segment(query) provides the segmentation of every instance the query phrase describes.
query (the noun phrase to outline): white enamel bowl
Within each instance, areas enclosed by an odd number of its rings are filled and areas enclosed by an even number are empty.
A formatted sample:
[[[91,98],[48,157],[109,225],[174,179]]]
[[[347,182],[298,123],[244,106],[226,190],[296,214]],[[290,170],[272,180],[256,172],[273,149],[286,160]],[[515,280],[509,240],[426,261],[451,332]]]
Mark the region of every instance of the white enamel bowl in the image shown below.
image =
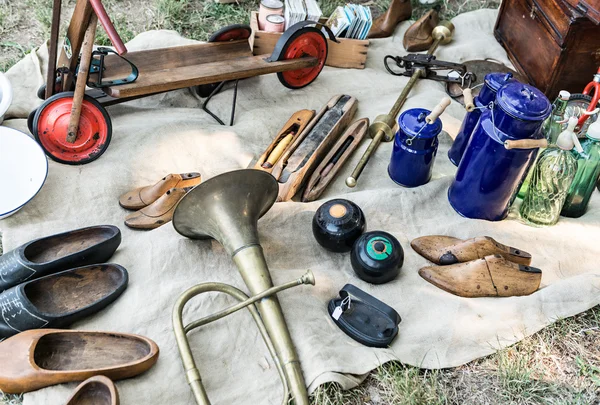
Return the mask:
[[[11,104],[13,96],[13,92],[11,84],[7,77],[0,71],[0,124],[4,121],[4,116]]]
[[[0,126],[0,219],[6,218],[16,212],[35,197],[42,187],[46,179],[48,171],[48,163],[45,153],[36,141],[29,136],[17,130]]]

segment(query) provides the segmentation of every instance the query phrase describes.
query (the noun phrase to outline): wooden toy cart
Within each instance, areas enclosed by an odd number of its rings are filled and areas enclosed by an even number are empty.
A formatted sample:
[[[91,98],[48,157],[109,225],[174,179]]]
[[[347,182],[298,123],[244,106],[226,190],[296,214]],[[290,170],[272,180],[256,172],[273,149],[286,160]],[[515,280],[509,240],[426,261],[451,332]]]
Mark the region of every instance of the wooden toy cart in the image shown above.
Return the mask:
[[[69,164],[85,164],[98,158],[108,147],[112,133],[111,120],[104,106],[192,86],[200,96],[208,97],[202,107],[218,120],[206,107],[209,99],[220,90],[227,81],[235,81],[231,122],[232,124],[238,80],[276,72],[281,83],[291,89],[302,88],[315,80],[324,66],[328,51],[327,42],[322,30],[335,41],[333,34],[326,28],[307,21],[296,24],[285,32],[271,55],[253,55],[248,39],[252,33],[250,27],[241,24],[225,27],[214,34],[207,43],[133,52],[128,52],[106,12],[100,0],[77,0],[60,55],[57,55],[61,0],[54,0],[47,83],[37,93],[45,102],[30,114],[28,122],[30,130],[50,158],[58,162]],[[98,19],[100,21],[116,50],[105,48],[93,48]]]

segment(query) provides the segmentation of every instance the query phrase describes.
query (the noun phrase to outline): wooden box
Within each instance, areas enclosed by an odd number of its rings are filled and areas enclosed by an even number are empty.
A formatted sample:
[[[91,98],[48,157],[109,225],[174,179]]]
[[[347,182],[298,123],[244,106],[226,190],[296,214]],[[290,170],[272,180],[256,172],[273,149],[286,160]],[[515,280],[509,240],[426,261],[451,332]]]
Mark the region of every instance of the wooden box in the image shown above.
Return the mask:
[[[503,0],[494,31],[495,36],[506,50],[510,59],[516,68],[551,99],[555,98],[560,90],[567,90],[573,93],[581,93],[588,82],[592,80],[600,64],[600,0],[572,0]]]
[[[327,66],[342,68],[349,68],[364,69],[366,63],[369,41],[352,39],[339,38],[339,44],[328,39],[328,56],[326,62]],[[278,39],[283,34],[279,33],[260,31],[258,27],[258,12],[251,12],[250,25],[252,29],[252,35],[250,38],[250,44],[253,50],[253,55],[268,54],[272,52]]]

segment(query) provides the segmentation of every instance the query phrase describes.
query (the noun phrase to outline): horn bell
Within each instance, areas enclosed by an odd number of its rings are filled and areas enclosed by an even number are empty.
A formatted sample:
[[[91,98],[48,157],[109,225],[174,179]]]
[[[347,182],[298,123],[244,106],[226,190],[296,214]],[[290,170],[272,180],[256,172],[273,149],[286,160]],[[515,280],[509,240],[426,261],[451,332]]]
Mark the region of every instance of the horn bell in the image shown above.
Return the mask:
[[[278,184],[272,175],[264,171],[252,169],[243,169],[222,174],[212,178],[194,188],[181,199],[174,212],[172,222],[176,231],[182,235],[192,239],[215,239],[222,243],[225,248],[231,255],[242,247],[260,243],[257,232],[257,222],[272,206],[276,200],[278,192]]]

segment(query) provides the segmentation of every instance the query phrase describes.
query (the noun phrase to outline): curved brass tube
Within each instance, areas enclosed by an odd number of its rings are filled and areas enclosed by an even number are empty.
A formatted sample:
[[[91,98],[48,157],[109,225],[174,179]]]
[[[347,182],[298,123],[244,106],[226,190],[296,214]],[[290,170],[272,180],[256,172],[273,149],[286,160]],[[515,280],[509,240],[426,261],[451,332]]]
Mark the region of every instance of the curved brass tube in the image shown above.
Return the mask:
[[[204,283],[194,286],[183,293],[177,300],[172,314],[174,331],[188,382],[199,405],[211,405],[203,385],[186,335],[189,331],[222,318],[244,308],[249,310],[257,325],[276,367],[283,385],[284,393],[282,405],[288,404],[289,396],[289,385],[286,377],[266,328],[255,304],[258,301],[282,291],[297,286],[307,284],[315,285],[314,274],[309,270],[302,277],[284,284],[270,288],[260,293],[250,297],[237,288],[227,284],[214,282]],[[184,326],[182,316],[184,307],[190,299],[205,292],[223,292],[241,301],[237,304]]]

